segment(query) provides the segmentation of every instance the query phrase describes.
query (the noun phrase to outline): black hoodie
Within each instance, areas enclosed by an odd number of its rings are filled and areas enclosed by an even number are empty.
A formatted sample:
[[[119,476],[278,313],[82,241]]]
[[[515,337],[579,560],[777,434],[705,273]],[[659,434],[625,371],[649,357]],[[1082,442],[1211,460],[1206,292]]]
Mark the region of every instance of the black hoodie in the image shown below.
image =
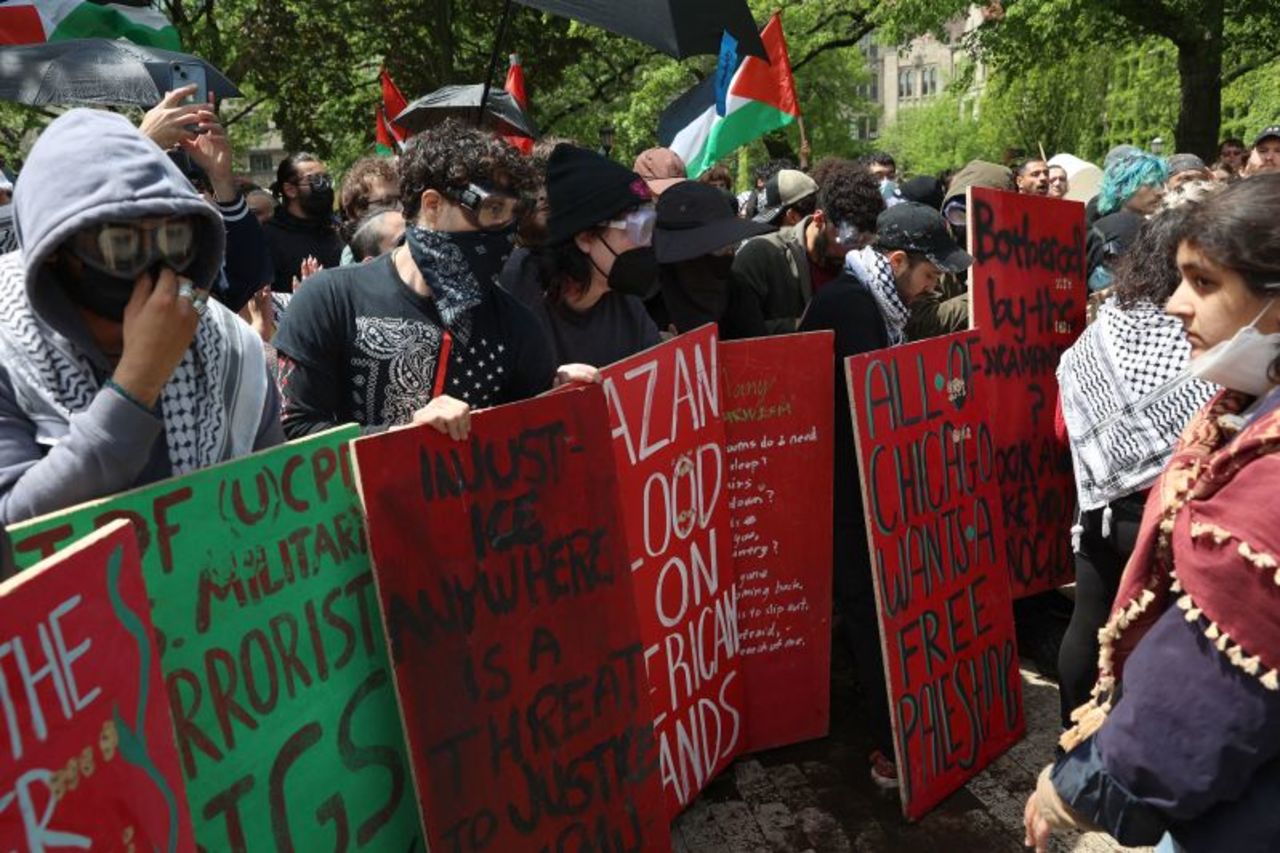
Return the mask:
[[[289,294],[292,290],[292,281],[299,273],[302,262],[309,256],[314,256],[324,268],[331,269],[340,266],[343,244],[331,221],[321,222],[298,218],[290,214],[282,204],[276,210],[274,217],[264,225],[274,270],[273,290]]]

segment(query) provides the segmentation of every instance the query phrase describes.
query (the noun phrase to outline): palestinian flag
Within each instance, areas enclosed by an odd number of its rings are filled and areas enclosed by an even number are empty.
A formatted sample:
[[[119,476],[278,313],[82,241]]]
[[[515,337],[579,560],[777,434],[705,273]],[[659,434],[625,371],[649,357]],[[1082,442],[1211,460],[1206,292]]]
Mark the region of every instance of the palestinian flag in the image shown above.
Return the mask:
[[[377,152],[382,155],[389,156],[396,153],[407,138],[406,132],[392,122],[407,107],[408,102],[390,77],[387,71],[384,67],[380,73],[382,102],[377,111],[377,125],[376,130]]]
[[[800,115],[799,104],[779,14],[775,13],[761,33],[770,62],[747,55],[740,59],[731,45],[721,51],[720,67],[716,73],[682,95],[665,110],[660,119],[658,136],[661,144],[674,150],[686,162],[689,178],[696,178],[724,157],[765,134],[793,123]]]
[[[147,0],[6,0],[0,0],[0,45],[28,44],[79,38],[122,38],[136,43],[177,51],[181,51],[181,43],[177,32],[168,19]]]
[[[510,57],[509,69],[504,88],[512,97],[523,112],[528,113],[528,101],[523,70],[519,55],[512,53]],[[506,141],[526,156],[532,155],[534,140],[530,137],[519,135],[511,135],[503,137]]]

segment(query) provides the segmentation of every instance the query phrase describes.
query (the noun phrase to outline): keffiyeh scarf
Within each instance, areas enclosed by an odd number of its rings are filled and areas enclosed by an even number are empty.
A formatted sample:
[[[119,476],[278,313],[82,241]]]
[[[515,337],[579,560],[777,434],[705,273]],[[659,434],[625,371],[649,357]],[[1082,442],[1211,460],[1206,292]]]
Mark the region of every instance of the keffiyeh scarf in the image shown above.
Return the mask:
[[[252,452],[266,402],[267,382],[262,342],[255,332],[225,307],[211,300],[199,323],[195,339],[161,393],[160,402],[172,474],[181,475]],[[0,362],[7,371],[18,405],[35,425],[37,442],[52,445],[65,436],[70,417],[86,410],[102,386],[86,354],[35,314],[26,292],[24,268],[21,251],[0,257]]]
[[[870,247],[847,254],[845,269],[866,285],[875,299],[885,323],[891,345],[899,345],[905,342],[905,331],[910,315],[909,309],[900,297],[890,263],[885,256]]]
[[[1148,302],[1121,309],[1112,299],[1101,306],[1097,319],[1062,356],[1057,372],[1063,416],[1069,434],[1080,508],[1087,511],[1099,508],[1119,498],[1147,488],[1157,478],[1171,456],[1176,438],[1195,413],[1209,400],[1216,388],[1187,374],[1191,354],[1179,321]]]

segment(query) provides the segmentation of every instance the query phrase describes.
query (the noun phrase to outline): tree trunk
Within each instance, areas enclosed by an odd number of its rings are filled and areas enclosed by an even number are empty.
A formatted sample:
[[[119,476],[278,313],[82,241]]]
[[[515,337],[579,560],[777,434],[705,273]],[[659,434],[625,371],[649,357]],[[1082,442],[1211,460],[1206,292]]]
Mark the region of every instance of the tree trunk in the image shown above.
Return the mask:
[[[1180,110],[1175,132],[1177,152],[1189,152],[1200,156],[1207,164],[1216,160],[1221,119],[1221,101],[1223,54],[1222,7],[1220,2],[1210,2],[1207,6],[1216,7],[1217,21],[1205,20],[1206,29],[1204,39],[1178,43],[1178,65],[1180,81]]]

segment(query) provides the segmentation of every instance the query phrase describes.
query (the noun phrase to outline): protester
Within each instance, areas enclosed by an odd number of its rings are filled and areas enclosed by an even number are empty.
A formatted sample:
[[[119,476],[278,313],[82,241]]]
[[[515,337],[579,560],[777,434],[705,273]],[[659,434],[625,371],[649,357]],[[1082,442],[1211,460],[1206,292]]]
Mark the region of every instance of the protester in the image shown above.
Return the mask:
[[[406,223],[398,204],[394,207],[375,208],[367,213],[354,230],[349,246],[352,263],[364,263],[390,251],[402,242],[406,228]]]
[[[400,204],[400,190],[394,161],[389,158],[373,156],[361,158],[353,163],[343,177],[338,196],[338,202],[341,219],[339,236],[347,245],[342,254],[341,263],[357,262],[351,255],[350,245],[357,229],[363,222],[370,211],[377,209],[397,209]]]
[[[1140,151],[1117,160],[1105,170],[1097,206],[1100,217],[1092,226],[1087,236],[1087,273],[1089,290],[1098,291],[1109,287],[1113,279],[1114,264],[1124,254],[1146,217],[1159,208],[1168,174],[1168,167],[1163,159]]]
[[[969,328],[969,297],[967,275],[948,275],[944,275],[938,287],[920,296],[911,303],[906,333],[908,340],[914,341],[963,330]],[[953,175],[942,205],[949,230],[958,244],[965,245],[967,236],[967,190],[973,186],[1007,191],[1014,188],[1013,172],[1006,167],[983,161],[972,161]]]
[[[1064,198],[1070,191],[1070,184],[1068,174],[1066,168],[1060,165],[1050,165],[1048,171],[1048,189],[1047,196],[1054,198]]]
[[[638,174],[596,153],[570,145],[561,145],[553,152],[547,166],[546,186],[550,211],[547,244],[537,251],[536,277],[502,278],[503,286],[532,311],[557,360],[602,367],[659,343],[659,331],[643,305],[658,293],[658,266],[651,243],[656,215],[650,189]]]
[[[1280,125],[1272,125],[1262,130],[1255,139],[1254,144],[1243,173],[1247,176],[1251,176],[1267,172],[1280,171]]]
[[[1122,160],[1134,155],[1145,153],[1140,147],[1128,144],[1123,144],[1112,147],[1105,156],[1102,167],[1104,176],[1107,171]],[[1090,227],[1102,216],[1097,208],[1100,201],[1100,195],[1095,195],[1086,205],[1086,224]]]
[[[550,388],[557,375],[552,353],[530,312],[495,283],[511,245],[511,234],[520,208],[520,193],[532,191],[536,183],[530,163],[505,142],[451,120],[411,138],[398,162],[402,208],[408,224],[405,244],[369,263],[325,270],[312,277],[294,298],[274,340],[281,357],[285,433],[296,438],[355,420],[366,432],[409,423],[425,423],[458,439],[468,435],[471,409],[528,398]],[[564,371],[564,378],[591,377],[576,368]]]
[[[1201,158],[1193,154],[1187,153],[1178,153],[1167,159],[1169,176],[1165,188],[1167,192],[1173,192],[1189,182],[1212,180],[1212,176]]]
[[[144,115],[139,130],[168,153],[183,173],[222,214],[226,233],[226,247],[222,273],[212,290],[214,296],[233,311],[239,311],[270,276],[271,260],[264,231],[257,219],[251,215],[233,175],[233,150],[228,136],[211,105],[206,103],[186,103],[197,90],[194,85],[168,92],[158,105]]]
[[[879,182],[887,181],[896,182],[897,178],[897,168],[895,159],[889,153],[882,151],[875,151],[865,157],[864,161],[867,169]]]
[[[1025,810],[1026,843],[1045,851],[1050,830],[1069,827],[1101,828],[1125,846],[1156,844],[1173,851],[1271,851],[1280,848],[1280,589],[1275,578],[1280,539],[1272,495],[1280,465],[1280,357],[1280,175],[1261,175],[1228,187],[1192,209],[1178,233],[1177,259],[1182,280],[1166,307],[1183,325],[1192,353],[1191,373],[1226,389],[1193,418],[1152,492],[1110,618],[1100,633],[1099,678],[1092,700],[1075,713],[1076,728],[1063,737],[1067,755],[1043,772]]]
[[[265,227],[266,223],[275,216],[275,200],[271,193],[259,187],[255,187],[245,192],[245,200],[248,207],[259,223]]]
[[[32,148],[13,198],[20,249],[0,259],[0,522],[12,523],[222,462],[280,442],[279,401],[268,379],[261,342],[235,315],[207,297],[223,266],[224,218],[196,193],[173,162],[121,115],[75,108],[51,122]]]
[[[1049,167],[1046,161],[1039,159],[1030,159],[1020,163],[1015,172],[1015,179],[1018,192],[1024,194],[1044,196],[1048,195],[1050,184]]]
[[[1228,138],[1221,142],[1218,151],[1219,161],[1234,175],[1242,174],[1250,152],[1240,138]]]
[[[862,168],[847,167],[830,169],[817,197],[817,210],[792,227],[745,242],[734,259],[730,309],[721,325],[724,338],[741,338],[794,332],[803,312],[816,291],[841,273],[846,253],[867,246],[874,239],[876,218],[885,206],[874,177]]]
[[[654,243],[656,257],[660,264],[661,291],[658,300],[651,300],[648,307],[659,328],[683,333],[722,319],[728,309],[735,249],[743,240],[773,231],[772,227],[759,222],[737,218],[734,198],[714,187],[692,181],[666,191],[658,201]]]
[[[771,160],[755,169],[755,188],[744,201],[740,199],[740,215],[746,218],[754,218],[765,204],[764,193],[768,180],[783,169],[797,169],[797,164],[785,158]]]
[[[766,182],[763,205],[759,207],[754,221],[779,228],[792,227],[805,218],[813,215],[816,210],[818,190],[818,185],[811,177],[797,170],[783,169]]]
[[[724,192],[732,195],[734,183],[732,174],[728,168],[720,163],[705,171],[698,179],[699,182],[712,185]]]
[[[1080,515],[1073,531],[1076,582],[1072,616],[1057,657],[1063,726],[1069,728],[1069,713],[1087,700],[1097,677],[1098,633],[1105,623],[1125,564],[1133,549],[1147,490],[1164,467],[1184,426],[1216,389],[1186,373],[1191,353],[1179,320],[1164,313],[1164,304],[1180,282],[1176,264],[1177,236],[1188,213],[1188,205],[1208,193],[1207,185],[1187,184],[1187,191],[1200,187],[1195,195],[1182,194],[1178,206],[1160,212],[1142,225],[1130,251],[1119,262],[1113,296],[1102,303],[1095,319],[1062,357],[1057,370],[1062,429],[1070,441]]]
[[[277,170],[277,179],[271,189],[280,202],[273,217],[265,226],[274,269],[273,290],[285,293],[291,292],[294,279],[299,277],[303,261],[312,256],[326,269],[340,265],[343,246],[334,218],[334,192],[332,180],[323,163],[312,154],[300,152],[281,160]]]
[[[679,155],[670,149],[658,147],[647,149],[637,156],[632,170],[645,181],[654,197],[658,197],[667,189],[687,179],[686,165]]]
[[[923,205],[905,201],[884,211],[878,219],[874,246],[850,252],[842,274],[817,294],[799,326],[800,331],[835,330],[835,397],[836,416],[833,565],[835,602],[841,616],[842,637],[853,653],[875,747],[869,758],[871,778],[881,788],[898,787],[886,693],[871,565],[857,477],[844,477],[838,472],[857,471],[844,363],[845,357],[904,343],[910,303],[936,287],[943,273],[961,274],[974,261],[952,238],[940,213]]]
[[[899,191],[901,196],[904,200],[923,204],[935,210],[941,209],[946,193],[946,186],[939,178],[932,176],[919,176],[909,180],[902,184]]]

